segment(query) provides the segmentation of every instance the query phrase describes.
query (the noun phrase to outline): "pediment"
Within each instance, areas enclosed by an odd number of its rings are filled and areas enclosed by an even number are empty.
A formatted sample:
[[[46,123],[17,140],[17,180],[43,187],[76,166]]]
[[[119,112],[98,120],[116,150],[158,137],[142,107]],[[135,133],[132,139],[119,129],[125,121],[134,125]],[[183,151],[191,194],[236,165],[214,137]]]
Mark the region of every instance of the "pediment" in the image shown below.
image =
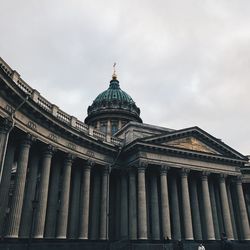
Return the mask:
[[[145,143],[153,145],[158,145],[176,148],[182,150],[192,151],[211,154],[218,155],[225,157],[229,157],[234,159],[247,160],[247,158],[229,146],[225,144],[222,140],[214,137],[205,131],[197,127],[190,127],[192,128],[187,128],[179,130],[172,131],[159,135],[152,136],[144,139],[143,140]]]
[[[190,150],[202,152],[213,154],[221,154],[196,138],[194,137],[185,137],[187,138],[183,138],[165,142],[161,144],[164,145],[169,146],[177,148]]]

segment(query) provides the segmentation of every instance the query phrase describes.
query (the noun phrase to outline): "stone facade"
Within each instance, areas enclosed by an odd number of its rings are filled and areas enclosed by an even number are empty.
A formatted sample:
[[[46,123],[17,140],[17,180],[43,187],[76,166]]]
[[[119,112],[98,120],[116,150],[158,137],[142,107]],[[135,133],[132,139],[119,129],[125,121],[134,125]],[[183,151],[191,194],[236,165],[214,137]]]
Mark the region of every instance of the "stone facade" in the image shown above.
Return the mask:
[[[21,79],[19,74],[13,70],[0,57],[0,216],[0,234],[6,244],[15,245],[11,240],[33,239],[37,244],[36,239],[46,245],[49,238],[53,242],[75,240],[93,250],[97,241],[101,249],[108,247],[102,242],[107,242],[112,249],[128,249],[115,247],[117,243],[129,241],[136,245],[141,243],[150,245],[150,249],[158,249],[166,240],[170,242],[167,249],[173,249],[174,242],[180,240],[187,242],[196,247],[196,242],[203,241],[215,243],[220,240],[222,234],[234,242],[243,241],[250,241],[249,219],[250,215],[249,159],[198,127],[176,130],[143,124],[139,116],[139,108],[133,106],[137,113],[130,116],[126,105],[126,123],[121,123],[125,113],[119,114],[119,103],[112,101],[117,107],[110,109],[110,116],[120,122],[117,133],[104,133],[100,131],[98,113],[99,106],[95,106],[95,114],[91,118],[97,126],[88,125],[67,114],[48,101]],[[109,116],[109,112],[105,112],[105,120]],[[103,111],[99,119],[104,119]]]

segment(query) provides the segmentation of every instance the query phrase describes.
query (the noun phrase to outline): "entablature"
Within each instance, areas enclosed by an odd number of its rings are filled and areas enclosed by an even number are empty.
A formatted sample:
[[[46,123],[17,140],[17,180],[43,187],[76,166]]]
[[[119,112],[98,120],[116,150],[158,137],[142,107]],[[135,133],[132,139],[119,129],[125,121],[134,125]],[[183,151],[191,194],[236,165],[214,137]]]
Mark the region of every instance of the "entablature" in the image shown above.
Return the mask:
[[[138,152],[138,154],[134,154],[133,156],[128,157],[128,161],[124,164],[129,167],[134,166],[138,166],[141,162],[145,162],[147,165],[166,166],[170,168],[179,169],[188,169],[192,171],[196,171],[201,172],[206,171],[210,173],[217,174],[224,174],[232,176],[237,176],[241,175],[240,167],[223,164],[210,163],[196,160],[193,160],[175,157],[170,156],[166,155],[161,155],[161,156],[157,154],[145,152]]]

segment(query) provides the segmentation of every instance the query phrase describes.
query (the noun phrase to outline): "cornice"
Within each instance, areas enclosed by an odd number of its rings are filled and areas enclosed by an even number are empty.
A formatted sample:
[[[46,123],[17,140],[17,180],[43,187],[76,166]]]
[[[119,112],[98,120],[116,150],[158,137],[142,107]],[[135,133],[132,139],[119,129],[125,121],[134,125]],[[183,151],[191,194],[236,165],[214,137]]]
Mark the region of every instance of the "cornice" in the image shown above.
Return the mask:
[[[247,162],[244,160],[232,158],[226,156],[218,155],[213,155],[213,154],[196,151],[191,150],[181,149],[169,146],[163,145],[157,145],[143,142],[138,139],[138,140],[134,141],[130,144],[124,148],[123,152],[126,153],[132,152],[140,150],[144,150],[148,152],[158,152],[159,154],[166,153],[171,156],[171,155],[180,157],[185,158],[200,160],[210,162],[214,162],[224,164],[226,163],[232,165],[240,165],[242,166]]]

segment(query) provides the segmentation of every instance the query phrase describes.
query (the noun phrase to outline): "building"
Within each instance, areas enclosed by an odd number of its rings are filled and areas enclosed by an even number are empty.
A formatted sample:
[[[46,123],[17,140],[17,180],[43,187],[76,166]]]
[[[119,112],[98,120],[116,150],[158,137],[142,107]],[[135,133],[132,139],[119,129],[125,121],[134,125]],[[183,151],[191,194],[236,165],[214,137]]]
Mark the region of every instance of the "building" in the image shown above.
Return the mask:
[[[207,249],[220,249],[221,245],[220,239],[222,234],[228,238],[237,249],[249,249],[250,243],[249,217],[250,215],[249,162],[248,158],[198,127],[177,130],[144,124],[140,117],[140,110],[131,97],[120,88],[115,71],[112,77],[109,88],[98,96],[89,107],[85,123],[64,112],[44,98],[37,90],[31,88],[4,60],[0,58],[0,201],[0,233],[2,237],[0,249],[27,249],[56,249],[63,244],[63,249],[137,249],[174,249],[179,241],[190,249],[197,249],[198,242],[205,242]]]

